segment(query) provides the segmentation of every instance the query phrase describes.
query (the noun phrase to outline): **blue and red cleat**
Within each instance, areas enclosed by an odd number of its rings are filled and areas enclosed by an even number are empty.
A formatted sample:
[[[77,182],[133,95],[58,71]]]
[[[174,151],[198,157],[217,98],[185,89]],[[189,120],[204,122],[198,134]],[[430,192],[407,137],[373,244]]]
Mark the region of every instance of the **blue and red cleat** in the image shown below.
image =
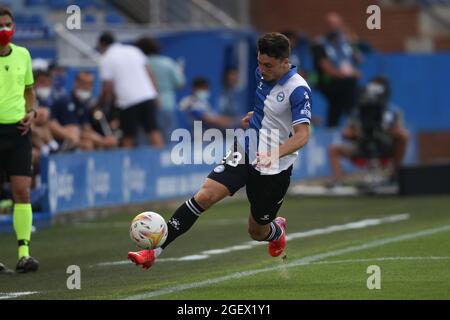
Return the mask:
[[[268,249],[269,253],[272,257],[276,257],[280,256],[283,252],[286,246],[286,218],[282,217],[276,217],[274,221],[282,230],[282,234],[278,240],[274,240],[269,242]]]
[[[142,251],[134,252],[128,252],[128,259],[130,260],[138,266],[141,265],[144,269],[148,269],[153,265],[156,260],[156,258],[154,250],[140,250]]]

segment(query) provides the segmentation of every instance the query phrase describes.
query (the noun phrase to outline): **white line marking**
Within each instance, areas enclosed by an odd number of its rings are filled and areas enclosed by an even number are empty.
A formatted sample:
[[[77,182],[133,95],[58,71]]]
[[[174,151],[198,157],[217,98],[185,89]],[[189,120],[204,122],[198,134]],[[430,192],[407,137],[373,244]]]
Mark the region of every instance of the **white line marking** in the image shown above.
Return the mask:
[[[23,296],[35,294],[39,293],[40,292],[27,291],[29,292],[0,292],[0,300],[3,299],[8,299],[17,298]]]
[[[266,272],[306,265],[328,258],[369,249],[407,240],[411,240],[431,235],[438,233],[450,231],[450,225],[446,225],[441,227],[429,229],[417,232],[410,233],[402,235],[369,242],[358,245],[314,255],[305,257],[286,264],[270,267],[234,273],[232,274],[207,280],[170,287],[131,296],[125,298],[125,300],[139,300],[180,292],[186,290],[208,286],[222,282],[239,279],[244,277],[251,276],[261,273]]]
[[[405,257],[399,256],[397,257],[389,257],[371,258],[359,259],[337,260],[322,261],[311,263],[310,265],[334,264],[356,263],[371,262],[397,261],[413,261],[424,260],[428,261],[433,260],[439,261],[437,260],[450,260],[450,257],[442,256],[419,257]]]
[[[286,237],[287,241],[300,238],[304,238],[319,235],[328,234],[340,231],[360,229],[387,223],[392,223],[407,220],[410,218],[410,214],[406,213],[399,214],[376,219],[366,219],[339,225],[334,225],[322,228],[315,229],[307,231],[292,233],[288,233]],[[249,241],[240,245],[236,245],[219,249],[215,249],[203,251],[197,254],[176,258],[164,258],[158,259],[158,262],[189,261],[207,259],[212,255],[218,255],[243,250],[247,250],[260,245],[267,245],[267,242]],[[131,264],[131,261],[127,260],[123,260],[121,261],[97,263],[95,266],[104,267]]]

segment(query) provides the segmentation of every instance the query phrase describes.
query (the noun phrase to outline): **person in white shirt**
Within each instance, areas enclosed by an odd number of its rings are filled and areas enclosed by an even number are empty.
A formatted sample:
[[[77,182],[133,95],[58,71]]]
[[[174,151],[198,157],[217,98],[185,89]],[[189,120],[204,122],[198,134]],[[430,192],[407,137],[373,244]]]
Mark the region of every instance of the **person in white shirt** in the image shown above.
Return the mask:
[[[157,99],[158,94],[156,90],[150,69],[147,65],[147,59],[143,53],[135,46],[122,44],[115,42],[114,36],[109,32],[105,32],[100,37],[98,43],[98,48],[102,55],[99,67],[100,77],[102,81],[102,90],[98,105],[104,106],[114,92],[116,100],[115,102],[120,111],[120,125],[123,132],[122,146],[127,147],[133,147],[136,143],[136,137],[139,126],[142,126],[147,134],[151,145],[159,147],[164,145],[164,141],[158,128],[157,119],[158,106]]]

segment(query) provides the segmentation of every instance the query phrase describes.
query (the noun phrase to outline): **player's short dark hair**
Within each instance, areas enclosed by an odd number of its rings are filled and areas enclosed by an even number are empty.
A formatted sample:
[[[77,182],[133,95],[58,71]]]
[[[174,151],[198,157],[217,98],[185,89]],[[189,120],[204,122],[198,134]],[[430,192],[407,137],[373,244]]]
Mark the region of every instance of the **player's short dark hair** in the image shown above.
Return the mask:
[[[105,45],[108,46],[114,43],[115,42],[115,38],[112,32],[108,31],[106,31],[102,33],[99,38],[99,44]]]
[[[135,44],[138,48],[142,50],[142,52],[146,55],[159,54],[160,52],[160,47],[157,41],[149,37],[143,37],[139,39],[138,39]]]
[[[198,77],[193,80],[192,87],[193,89],[205,87],[209,87],[209,83],[207,79],[203,77]]]
[[[14,18],[11,10],[5,7],[1,7],[0,5],[0,16],[4,16],[6,15],[10,16],[13,21],[14,19]]]
[[[258,51],[260,54],[264,54],[270,57],[280,59],[289,58],[291,50],[290,47],[290,42],[287,37],[280,33],[272,32],[274,33],[269,33],[265,34],[259,38],[258,43]]]

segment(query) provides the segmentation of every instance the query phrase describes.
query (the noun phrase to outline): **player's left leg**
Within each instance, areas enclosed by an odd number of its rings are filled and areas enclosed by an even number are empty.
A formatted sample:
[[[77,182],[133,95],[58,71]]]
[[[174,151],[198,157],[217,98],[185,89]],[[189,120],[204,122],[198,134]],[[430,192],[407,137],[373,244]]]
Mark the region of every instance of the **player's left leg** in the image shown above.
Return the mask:
[[[251,212],[249,219],[248,231],[252,239],[259,241],[265,241],[269,242],[269,251],[270,255],[275,257],[281,255],[286,245],[286,219],[282,217],[276,217],[278,212],[281,207],[285,195],[289,186],[292,167],[275,175],[262,175],[254,169],[247,185],[247,194],[251,207]]]
[[[32,208],[30,202],[30,196],[31,177],[25,176],[10,176],[13,199],[15,203],[13,211],[13,224],[18,242],[18,261],[16,271],[22,273],[38,270],[38,262],[29,255],[29,247],[31,238],[32,218]]]
[[[32,156],[31,131],[24,136],[16,136],[14,139],[14,146],[8,154],[8,158],[6,162],[6,171],[10,179],[12,195],[14,200],[13,219],[13,224],[16,234],[18,242],[18,262],[16,266],[16,271],[20,273],[24,273],[38,270],[38,261],[29,255],[29,247],[31,238],[32,218],[32,209],[30,201],[30,191],[32,179]]]
[[[249,214],[249,220],[248,231],[253,240],[260,241],[265,241],[269,242],[268,251],[271,256],[276,257],[282,254],[286,246],[286,218],[280,216],[275,218],[274,220],[267,224],[261,225],[254,219],[252,214]]]

